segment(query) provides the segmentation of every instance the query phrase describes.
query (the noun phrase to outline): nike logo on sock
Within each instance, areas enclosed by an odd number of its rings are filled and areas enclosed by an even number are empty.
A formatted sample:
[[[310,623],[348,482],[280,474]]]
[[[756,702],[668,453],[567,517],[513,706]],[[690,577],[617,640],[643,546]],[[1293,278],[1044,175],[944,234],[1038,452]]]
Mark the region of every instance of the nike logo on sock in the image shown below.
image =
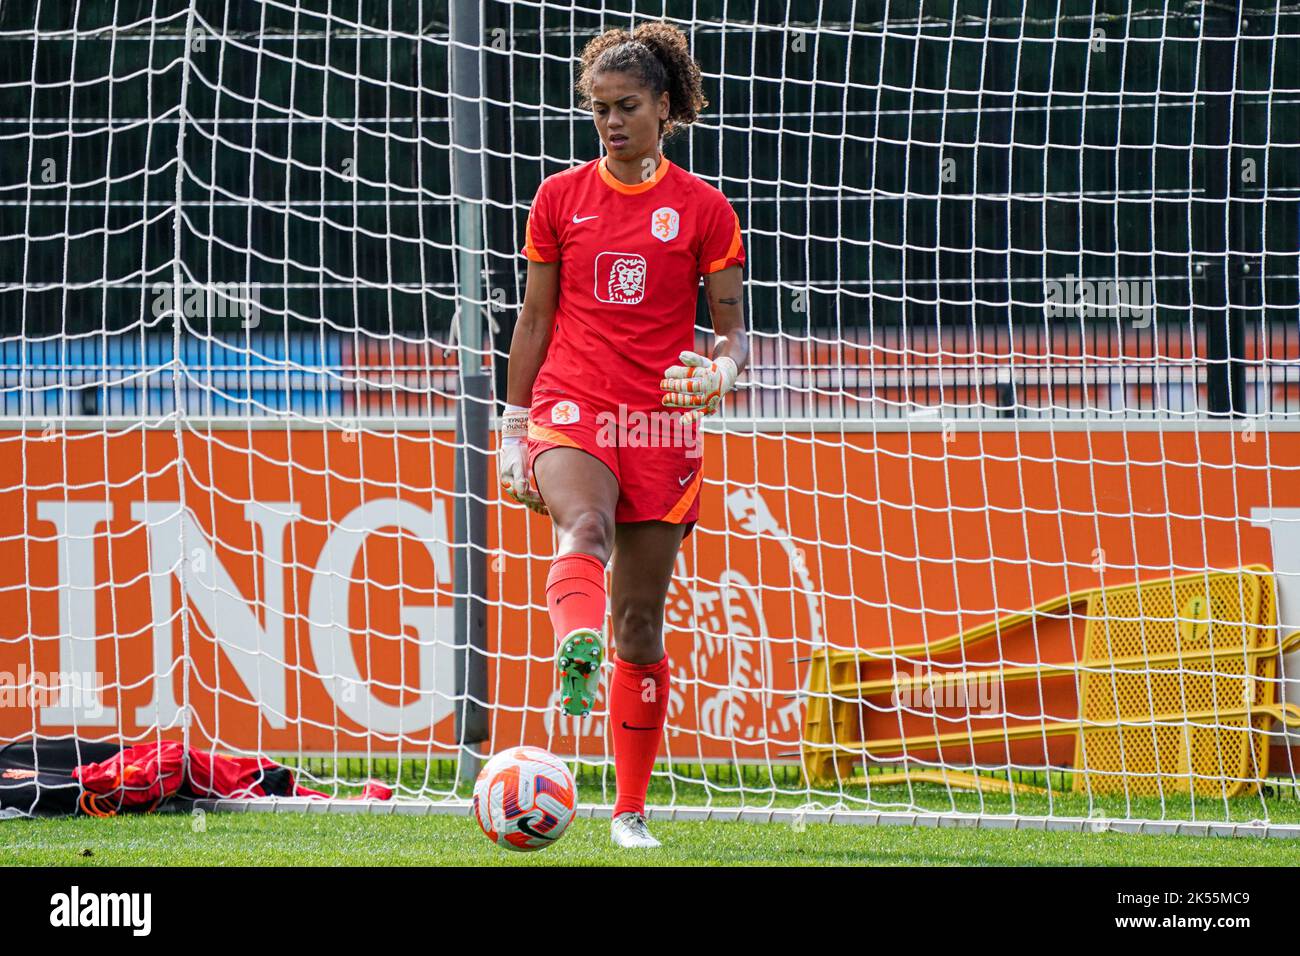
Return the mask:
[[[567,598],[567,597],[582,593],[583,592],[569,592],[565,594],[560,596],[556,601],[557,605]]]
[[[625,729],[637,731],[647,731],[656,732],[661,728],[655,727],[638,727],[629,725],[626,721],[623,721],[621,726]]]
[[[598,218],[598,215],[592,215],[579,218],[575,213],[572,218],[572,222],[575,224],[579,224],[586,221]]]

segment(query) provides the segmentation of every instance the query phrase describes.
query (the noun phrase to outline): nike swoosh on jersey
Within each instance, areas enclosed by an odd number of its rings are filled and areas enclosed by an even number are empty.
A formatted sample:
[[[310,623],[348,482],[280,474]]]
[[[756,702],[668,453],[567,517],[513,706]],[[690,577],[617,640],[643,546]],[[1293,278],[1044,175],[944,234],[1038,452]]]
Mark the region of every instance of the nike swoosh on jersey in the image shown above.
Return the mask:
[[[683,486],[692,476],[694,473],[693,471],[683,478],[679,478],[679,486]]]
[[[593,219],[598,218],[598,214],[579,218],[575,213],[572,218],[572,223],[577,224]]]

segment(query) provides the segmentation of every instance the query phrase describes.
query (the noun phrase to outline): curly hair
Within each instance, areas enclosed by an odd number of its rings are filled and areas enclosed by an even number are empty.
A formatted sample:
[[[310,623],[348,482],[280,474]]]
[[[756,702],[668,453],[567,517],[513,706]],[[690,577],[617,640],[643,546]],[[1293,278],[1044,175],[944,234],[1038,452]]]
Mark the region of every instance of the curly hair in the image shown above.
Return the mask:
[[[665,21],[640,23],[631,33],[621,29],[611,29],[588,42],[581,53],[581,69],[576,86],[581,108],[591,110],[591,80],[597,72],[610,71],[632,73],[657,97],[666,90],[669,95],[669,118],[661,122],[660,135],[667,139],[695,121],[700,113],[708,104],[703,95],[700,68],[690,53],[685,35],[676,27]]]

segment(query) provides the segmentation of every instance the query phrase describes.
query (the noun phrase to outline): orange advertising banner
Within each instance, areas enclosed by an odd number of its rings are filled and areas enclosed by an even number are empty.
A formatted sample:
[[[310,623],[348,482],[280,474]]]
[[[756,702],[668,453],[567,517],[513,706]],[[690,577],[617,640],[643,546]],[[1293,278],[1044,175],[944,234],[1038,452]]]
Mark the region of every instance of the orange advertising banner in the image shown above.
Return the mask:
[[[0,594],[0,739],[40,734],[139,739],[158,732],[179,739],[187,722],[191,744],[269,753],[440,755],[455,752],[457,636],[454,632],[453,432],[219,428],[200,431],[0,432]],[[798,759],[807,661],[819,646],[880,649],[937,640],[1071,591],[1252,564],[1274,567],[1284,624],[1300,610],[1300,432],[1045,428],[1011,430],[796,431],[707,434],[701,520],[683,548],[664,614],[673,678],[665,756],[680,760],[762,762]],[[488,510],[488,699],[492,748],[529,742],[563,754],[608,754],[603,703],[582,723],[559,715],[544,586],[555,543],[549,520],[499,502],[492,488]],[[1073,687],[1010,700],[1059,721],[1078,711]]]

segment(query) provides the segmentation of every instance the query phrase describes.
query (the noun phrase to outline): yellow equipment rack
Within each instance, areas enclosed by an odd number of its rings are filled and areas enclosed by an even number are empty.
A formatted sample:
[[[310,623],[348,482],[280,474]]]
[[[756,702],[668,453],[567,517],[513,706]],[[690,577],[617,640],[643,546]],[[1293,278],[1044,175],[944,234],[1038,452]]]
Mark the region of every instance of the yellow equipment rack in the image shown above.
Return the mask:
[[[1267,567],[1252,565],[1238,570],[1200,573],[1075,592],[938,641],[889,649],[817,650],[811,663],[803,736],[805,773],[817,784],[866,782],[853,768],[865,759],[906,764],[903,772],[869,777],[872,785],[913,780],[992,790],[1033,791],[1023,785],[953,769],[921,769],[908,761],[919,753],[992,745],[1012,747],[1019,740],[1039,747],[1050,738],[1074,735],[1073,788],[1077,791],[1139,795],[1178,792],[1234,796],[1254,791],[1267,773],[1270,723],[1300,727],[1300,707],[1277,701],[1279,655],[1300,644],[1300,630],[1279,642],[1273,579]],[[862,680],[864,666],[959,656],[967,662],[984,642],[1038,626],[1043,620],[1079,622],[1083,628],[1081,652],[1075,661],[1006,666],[995,661],[960,669],[961,682],[997,680],[1002,688],[1019,681],[1059,680],[1053,701],[1073,704],[1078,716],[1009,722],[1004,716],[969,714],[965,729],[948,732],[871,737],[863,703],[909,685],[897,676]],[[876,716],[890,709],[877,701],[872,707]]]

